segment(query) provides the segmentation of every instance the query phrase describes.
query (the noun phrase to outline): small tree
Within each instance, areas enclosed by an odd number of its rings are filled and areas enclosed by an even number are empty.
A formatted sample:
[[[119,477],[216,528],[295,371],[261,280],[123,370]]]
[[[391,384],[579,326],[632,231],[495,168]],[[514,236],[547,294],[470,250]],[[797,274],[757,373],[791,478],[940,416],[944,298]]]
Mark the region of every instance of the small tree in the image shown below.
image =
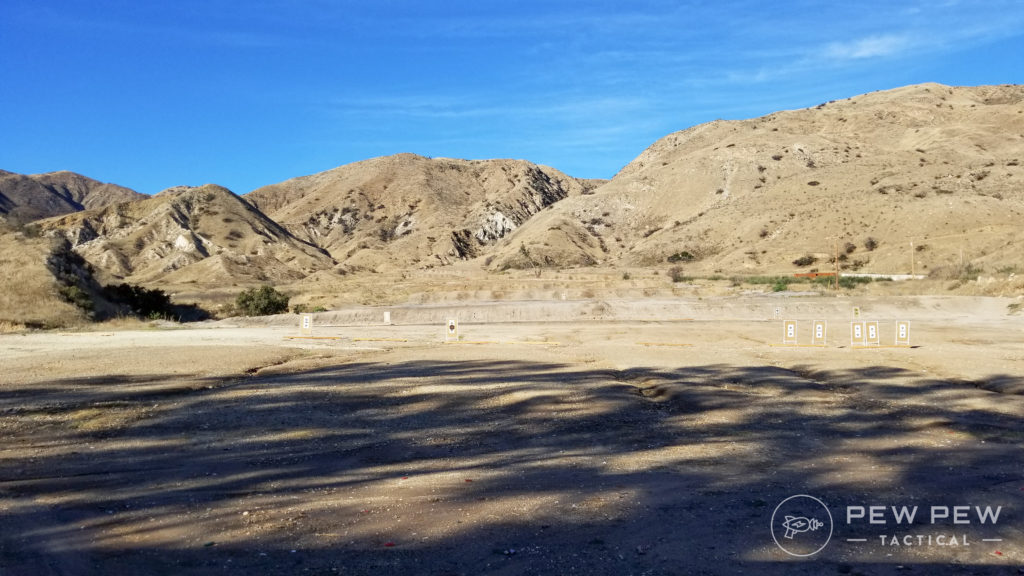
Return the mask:
[[[289,297],[270,286],[265,285],[258,288],[250,288],[240,293],[236,299],[236,305],[242,314],[248,316],[256,316],[277,314],[287,312],[288,308]]]
[[[104,287],[104,294],[110,301],[128,306],[135,315],[149,318],[169,316],[171,312],[170,297],[161,289],[150,289],[140,286],[123,283],[119,285],[108,285]]]

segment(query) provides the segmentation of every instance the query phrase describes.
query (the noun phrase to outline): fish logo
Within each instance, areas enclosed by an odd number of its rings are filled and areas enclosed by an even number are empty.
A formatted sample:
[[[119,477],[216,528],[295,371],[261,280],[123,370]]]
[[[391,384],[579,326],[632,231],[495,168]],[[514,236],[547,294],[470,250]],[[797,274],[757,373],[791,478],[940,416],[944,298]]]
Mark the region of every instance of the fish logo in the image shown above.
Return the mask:
[[[787,554],[798,557],[812,556],[825,548],[831,539],[833,530],[833,519],[827,506],[819,499],[812,496],[801,494],[787,498],[778,505],[772,515],[771,522],[772,537],[780,549]]]

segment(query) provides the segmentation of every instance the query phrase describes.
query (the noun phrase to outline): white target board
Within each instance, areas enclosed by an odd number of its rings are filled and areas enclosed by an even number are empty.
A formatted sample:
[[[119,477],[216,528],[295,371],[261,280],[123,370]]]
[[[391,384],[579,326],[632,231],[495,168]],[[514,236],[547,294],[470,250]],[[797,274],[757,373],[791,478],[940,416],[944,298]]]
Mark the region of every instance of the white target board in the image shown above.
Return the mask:
[[[458,322],[456,319],[449,319],[446,324],[445,337],[445,341],[458,341],[459,337],[459,333]]]
[[[879,335],[880,337],[878,321],[860,321],[851,323],[851,346],[878,346],[880,343]]]
[[[910,323],[907,321],[897,321],[896,326],[895,346],[910,346]]]
[[[386,325],[390,325],[392,324],[391,319],[391,312],[389,311],[384,311],[383,314],[383,323]]]
[[[776,319],[780,319],[782,315],[782,311],[781,307],[775,307],[774,310],[774,318]]]
[[[825,346],[827,343],[827,322],[818,320],[812,323],[812,345],[819,346]]]
[[[313,318],[312,314],[302,314],[300,318],[300,333],[305,336],[308,336],[312,334],[313,324]]]
[[[798,342],[798,322],[794,320],[784,320],[783,343],[785,345],[796,345]]]
[[[866,344],[870,346],[878,346],[880,343],[879,326],[877,321],[869,321],[865,323],[865,331],[866,329],[865,340]]]
[[[866,330],[864,322],[851,322],[851,346],[865,346]]]

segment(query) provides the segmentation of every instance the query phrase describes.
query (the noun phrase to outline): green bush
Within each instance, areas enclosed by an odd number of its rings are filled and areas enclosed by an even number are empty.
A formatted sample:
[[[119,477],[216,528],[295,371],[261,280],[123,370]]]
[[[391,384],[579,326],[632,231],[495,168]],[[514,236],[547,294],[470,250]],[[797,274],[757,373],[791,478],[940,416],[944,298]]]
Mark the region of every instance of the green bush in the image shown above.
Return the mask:
[[[140,286],[123,283],[119,285],[106,285],[103,290],[106,298],[112,302],[128,306],[135,315],[142,318],[157,319],[170,316],[172,312],[170,298],[162,289],[148,289]]]
[[[684,250],[673,254],[667,257],[667,261],[670,263],[687,262],[695,261],[696,257],[688,251]]]
[[[236,305],[240,313],[246,316],[257,316],[277,314],[287,312],[288,308],[289,297],[270,286],[262,286],[258,288],[251,288],[243,291],[236,297]]]
[[[875,281],[875,279],[870,277],[848,276],[840,275],[839,282],[840,287],[846,289],[852,289],[859,285],[871,283]],[[834,276],[827,277],[817,277],[812,280],[813,283],[826,287],[834,286],[835,282]]]
[[[63,300],[87,312],[92,312],[94,308],[94,303],[90,295],[74,283],[69,285],[63,285],[58,287],[58,291]]]
[[[794,281],[793,277],[785,276],[751,276],[747,277],[732,277],[733,283],[742,284],[758,285],[773,284],[787,284]]]

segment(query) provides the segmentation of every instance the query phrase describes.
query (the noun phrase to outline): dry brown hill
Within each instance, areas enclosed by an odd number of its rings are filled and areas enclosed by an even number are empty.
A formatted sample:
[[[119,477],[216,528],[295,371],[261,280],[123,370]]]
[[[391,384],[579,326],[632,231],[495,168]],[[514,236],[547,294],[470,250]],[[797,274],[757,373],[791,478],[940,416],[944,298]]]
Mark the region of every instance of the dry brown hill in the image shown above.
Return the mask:
[[[49,262],[54,252],[54,243],[51,239],[38,237],[32,238],[0,228],[0,267],[4,280],[4,288],[0,292],[0,332],[27,325],[46,327],[65,326],[86,321],[86,312],[68,302],[60,294],[61,287]]]
[[[486,254],[491,245],[529,220],[534,214],[566,198],[582,196],[602,181],[579,181],[551,168],[519,160],[461,160],[403,154],[366,160],[313,175],[293,179],[255,190],[244,197],[299,237],[324,248],[348,270],[372,269],[379,270],[412,267],[425,268]]]
[[[334,262],[322,251],[298,240],[247,202],[226,189],[215,185],[197,187],[176,187],[139,201],[128,202],[39,221],[45,232],[55,230],[65,235],[79,253],[102,272],[106,281],[124,279],[145,284],[224,283],[278,282],[299,279],[312,272],[331,268]]]
[[[502,242],[490,268],[597,263],[647,265],[676,261],[690,270],[713,273],[827,270],[837,241],[843,266],[865,272],[910,273],[912,260],[917,274],[959,268],[961,261],[985,269],[1024,269],[1024,111],[1024,86],[953,87],[925,84],[863,95],[802,110],[780,112],[752,120],[711,122],[661,138],[592,195],[572,198],[537,216]],[[818,261],[799,267],[792,262],[804,256]]]
[[[35,220],[88,209],[100,208],[115,203],[142,199],[146,196],[127,188],[94,180],[73,172],[63,171],[32,175],[24,175],[0,170],[0,218],[5,218],[15,225]]]

